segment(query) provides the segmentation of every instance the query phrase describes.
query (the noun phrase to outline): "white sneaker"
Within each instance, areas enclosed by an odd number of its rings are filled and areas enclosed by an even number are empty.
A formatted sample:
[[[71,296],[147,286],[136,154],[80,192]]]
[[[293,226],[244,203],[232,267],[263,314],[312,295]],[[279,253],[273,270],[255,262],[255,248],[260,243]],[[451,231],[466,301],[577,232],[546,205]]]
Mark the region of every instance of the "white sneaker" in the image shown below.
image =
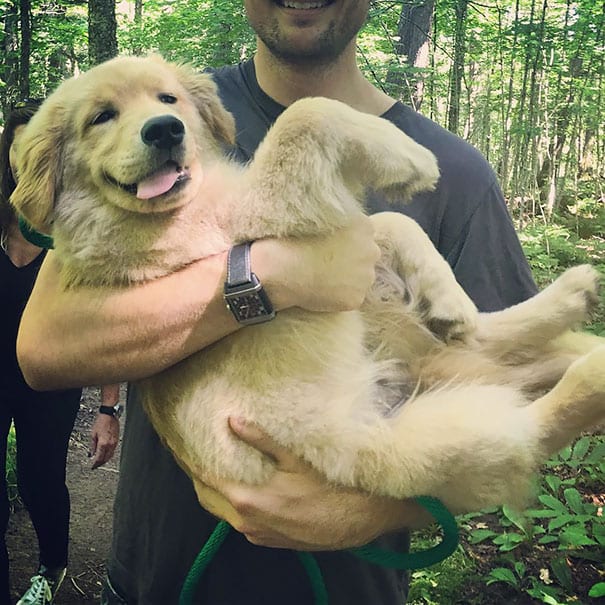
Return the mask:
[[[52,605],[54,597],[64,579],[66,572],[65,568],[52,572],[42,565],[37,575],[31,578],[31,586],[25,593],[17,603],[17,605]]]

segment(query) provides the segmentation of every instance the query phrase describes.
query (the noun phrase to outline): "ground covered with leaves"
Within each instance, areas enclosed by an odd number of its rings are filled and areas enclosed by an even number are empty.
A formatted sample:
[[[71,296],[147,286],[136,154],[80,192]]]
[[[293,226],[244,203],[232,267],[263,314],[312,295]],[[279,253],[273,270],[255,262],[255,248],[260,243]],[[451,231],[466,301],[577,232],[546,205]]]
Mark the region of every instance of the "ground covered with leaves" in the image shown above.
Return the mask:
[[[527,605],[541,603],[553,605],[593,605],[605,603],[605,436],[588,434],[555,456],[545,465],[534,506],[522,514],[506,508],[460,517],[461,545],[456,553],[440,565],[413,573],[412,605]],[[429,531],[416,537],[415,548],[423,548],[434,538]]]

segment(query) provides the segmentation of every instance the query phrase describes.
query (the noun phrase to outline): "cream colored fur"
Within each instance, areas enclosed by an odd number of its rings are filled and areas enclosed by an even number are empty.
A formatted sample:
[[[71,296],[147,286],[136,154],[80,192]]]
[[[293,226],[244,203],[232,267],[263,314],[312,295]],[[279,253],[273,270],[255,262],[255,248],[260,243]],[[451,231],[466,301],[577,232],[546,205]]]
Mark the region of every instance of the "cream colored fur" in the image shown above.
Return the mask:
[[[383,254],[376,283],[361,312],[313,314],[297,308],[281,312],[274,321],[241,330],[160,374],[139,383],[146,409],[159,434],[194,480],[212,484],[219,476],[257,484],[273,473],[272,461],[233,437],[226,422],[231,414],[251,419],[335,483],[398,497],[436,495],[455,513],[501,503],[523,504],[535,469],[550,454],[605,418],[605,340],[569,331],[585,320],[596,299],[598,276],[588,265],[572,269],[534,299],[499,313],[479,314],[425,234],[412,220],[394,212],[373,216]],[[124,285],[165,275],[197,259],[222,251],[235,242],[273,236],[301,236],[333,232],[359,213],[366,185],[400,197],[433,187],[439,175],[434,156],[387,121],[358,112],[335,101],[315,97],[296,102],[279,118],[247,167],[225,161],[219,147],[234,140],[234,119],[221,107],[211,78],[154,58],[123,58],[115,59],[59,86],[25,129],[19,162],[20,179],[12,202],[36,228],[53,233],[65,287]],[[141,128],[159,115],[173,115],[184,124],[184,140],[169,155],[190,177],[181,187],[151,199],[139,200],[132,186],[163,166],[169,156],[142,141]]]

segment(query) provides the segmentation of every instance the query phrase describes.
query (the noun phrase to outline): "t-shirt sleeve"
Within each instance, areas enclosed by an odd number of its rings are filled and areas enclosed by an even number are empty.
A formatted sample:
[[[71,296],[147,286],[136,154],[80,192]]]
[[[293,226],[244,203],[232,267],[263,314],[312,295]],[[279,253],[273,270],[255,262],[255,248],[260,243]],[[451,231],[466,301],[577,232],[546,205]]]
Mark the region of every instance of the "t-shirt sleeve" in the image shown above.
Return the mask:
[[[528,262],[523,252],[505,203],[500,187],[495,181],[479,202],[460,232],[456,241],[447,254],[446,259],[452,267],[459,282],[481,311],[496,311],[523,301],[535,294],[537,290]]]

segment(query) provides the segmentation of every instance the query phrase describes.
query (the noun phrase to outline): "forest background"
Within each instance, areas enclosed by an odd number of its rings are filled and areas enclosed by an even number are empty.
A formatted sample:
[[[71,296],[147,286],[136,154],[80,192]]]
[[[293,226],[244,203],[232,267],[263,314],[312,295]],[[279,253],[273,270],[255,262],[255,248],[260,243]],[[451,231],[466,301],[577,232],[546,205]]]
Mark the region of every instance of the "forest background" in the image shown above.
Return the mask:
[[[497,171],[507,203],[539,285],[547,284],[569,265],[593,262],[605,274],[605,79],[605,3],[592,0],[483,0],[420,0],[414,1],[376,0],[371,3],[371,16],[359,40],[360,65],[368,77],[393,97],[398,98],[478,147]],[[459,551],[444,564],[413,574],[412,603],[444,605],[456,603],[550,603],[605,603],[605,519],[605,436],[587,435],[555,457],[545,466],[535,507],[522,516],[505,508],[460,518],[464,536]],[[251,56],[256,44],[246,21],[241,0],[141,0],[118,2],[107,0],[0,0],[0,107],[3,116],[17,99],[45,97],[60,81],[114,55],[159,52],[169,59],[189,61],[200,67],[233,63]],[[603,306],[588,329],[605,335]],[[435,539],[430,530],[415,537],[418,549]]]

